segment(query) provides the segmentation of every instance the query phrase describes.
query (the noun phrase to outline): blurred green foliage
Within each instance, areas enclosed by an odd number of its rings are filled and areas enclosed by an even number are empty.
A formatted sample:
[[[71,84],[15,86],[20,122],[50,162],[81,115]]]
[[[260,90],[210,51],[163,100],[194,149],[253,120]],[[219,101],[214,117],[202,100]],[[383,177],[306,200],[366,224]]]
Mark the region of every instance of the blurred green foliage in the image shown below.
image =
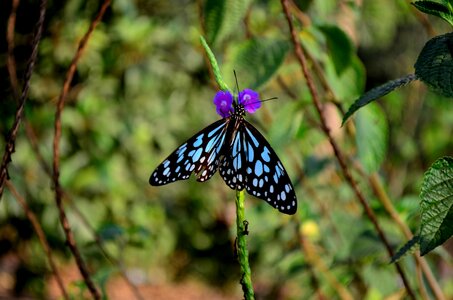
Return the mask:
[[[260,111],[248,120],[259,128],[279,155],[294,183],[299,202],[299,211],[294,218],[281,214],[262,201],[246,196],[246,217],[250,225],[248,239],[253,280],[257,297],[265,299],[307,299],[317,292],[331,299],[337,295],[336,289],[307,258],[301,245],[302,238],[315,246],[317,253],[338,281],[359,299],[380,299],[397,293],[401,287],[383,246],[347,184],[343,181],[329,144],[322,132],[299,66],[292,53],[287,26],[279,1],[133,1],[119,0],[113,2],[102,22],[96,29],[79,64],[63,114],[63,133],[61,143],[61,183],[66,195],[65,207],[78,244],[99,285],[118,275],[117,266],[112,266],[102,254],[79,211],[99,236],[107,249],[127,271],[139,271],[141,283],[176,282],[194,278],[237,298],[241,296],[239,268],[234,256],[234,194],[217,175],[203,185],[192,179],[157,188],[148,185],[149,174],[170,152],[199,130],[218,119],[211,101],[216,90],[199,38],[200,34],[205,36],[217,58],[227,85],[234,86],[233,68],[237,71],[240,87],[258,88],[262,98],[279,97],[274,101],[266,102]],[[342,114],[329,99],[346,108],[368,88],[412,72],[417,55],[429,37],[406,1],[295,1],[293,9],[299,23],[298,34],[307,55],[337,140],[352,165],[359,164],[368,172],[376,171],[401,218],[416,233],[419,222],[419,194],[424,171],[440,156],[452,154],[453,106],[450,100],[430,92],[422,85],[415,84],[390,94],[371,111],[357,113],[357,143],[345,127],[339,130]],[[69,0],[64,2],[50,1],[42,42],[25,113],[45,163],[51,165],[55,106],[68,67],[80,40],[100,6],[98,1]],[[50,178],[43,168],[22,125],[9,173],[12,181],[36,214],[62,266],[72,259],[65,246]],[[29,293],[45,299],[47,286],[43,281],[50,273],[44,254],[20,206],[10,193],[6,192],[0,204],[0,238],[2,259],[15,252],[26,275],[17,276],[18,293]],[[25,69],[37,5],[36,1],[21,1],[17,17],[15,49],[19,79]],[[0,59],[2,109],[0,113],[1,147],[12,122],[16,105],[10,86],[6,65],[6,48],[1,47]],[[363,175],[353,172],[395,248],[407,241],[376,198]],[[449,297],[453,296],[452,282],[439,271],[453,261],[441,247],[428,257],[439,283]],[[413,286],[417,286],[412,258],[401,261]],[[11,9],[9,1],[0,3],[2,20],[6,20]],[[446,24],[434,19],[428,19],[437,32],[446,31]],[[2,23],[1,32],[6,32],[6,23]]]

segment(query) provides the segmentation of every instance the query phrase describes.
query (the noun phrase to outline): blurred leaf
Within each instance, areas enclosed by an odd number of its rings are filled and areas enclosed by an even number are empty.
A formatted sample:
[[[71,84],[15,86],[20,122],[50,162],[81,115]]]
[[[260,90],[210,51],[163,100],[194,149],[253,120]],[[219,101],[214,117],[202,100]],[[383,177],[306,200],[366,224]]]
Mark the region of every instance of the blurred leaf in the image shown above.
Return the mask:
[[[268,133],[264,134],[273,147],[278,152],[279,149],[288,144],[288,142],[293,140],[299,125],[298,124],[302,123],[302,116],[299,112],[300,112],[300,107],[297,102],[292,102],[281,104],[276,103],[279,101],[286,101],[277,99],[274,103],[268,103],[270,111],[276,111],[274,114],[274,122],[272,122],[268,128]],[[279,106],[280,110],[277,112],[275,108]]]
[[[421,221],[420,244],[421,255],[424,255],[450,238],[453,233],[453,157],[443,157],[435,162],[425,174],[420,196],[421,200]]]
[[[402,20],[398,14],[400,10],[398,6],[398,1],[390,0],[382,0],[380,1],[363,1],[363,4],[360,6],[362,22],[359,32],[360,36],[361,46],[385,49],[394,42],[394,38],[397,32],[398,24]]]
[[[343,72],[339,75],[337,72],[331,55],[324,55],[320,61],[324,66],[328,82],[337,99],[349,102],[352,98],[353,100],[363,93],[365,85],[366,72],[363,64],[355,53],[351,58],[351,62]]]
[[[108,299],[107,294],[107,284],[110,278],[117,272],[117,268],[113,267],[104,267],[97,270],[93,277],[94,280],[101,289],[102,295],[102,299]]]
[[[356,120],[356,141],[358,149],[358,156],[360,161],[366,172],[371,173],[375,172],[378,170],[384,159],[387,151],[388,141],[388,127],[387,120],[385,115],[379,106],[373,105],[374,106],[369,106],[358,113]]]
[[[391,259],[391,263],[393,263],[398,262],[401,258],[405,256],[409,253],[413,253],[416,250],[420,240],[420,236],[416,235],[403,246],[398,250],[396,254],[393,255]]]
[[[361,276],[363,276],[363,283],[368,289],[367,295],[361,298],[368,300],[395,299],[404,299],[404,295],[405,291],[400,292],[401,291],[399,283],[395,278],[393,273],[391,269],[388,264],[382,263],[378,260],[372,258],[373,261],[364,265],[361,269]],[[384,251],[381,247],[381,253]]]
[[[295,0],[294,3],[297,7],[298,9],[302,11],[306,11],[310,6],[312,4],[313,0]]]
[[[333,160],[329,157],[319,157],[316,155],[309,155],[305,157],[303,165],[304,165],[304,172],[307,177],[313,177],[315,176],[324,170],[329,166],[332,165]]]
[[[206,34],[206,39],[209,44],[214,44],[222,25],[224,17],[225,8],[225,4],[226,0],[207,0],[205,4],[204,11],[204,23]]]
[[[453,53],[453,33],[449,33],[447,34],[435,37],[428,41],[422,50],[415,64],[415,73],[417,77],[431,87],[435,91],[446,97],[453,97],[453,61],[452,57]]]
[[[277,71],[282,63],[289,48],[289,44],[287,41],[266,39],[252,39],[242,43],[233,51],[232,56],[231,64],[230,68],[237,70],[239,81],[241,85],[255,90],[266,83]],[[226,77],[231,76],[227,72]]]
[[[353,115],[355,111],[362,107],[379,98],[404,85],[418,78],[415,75],[411,74],[403,77],[386,83],[382,85],[372,89],[364,94],[351,105],[346,113],[343,118],[342,125]]]
[[[366,229],[357,236],[355,238],[352,244],[355,246],[351,247],[349,255],[355,260],[360,260],[365,259],[381,254],[383,249],[381,244],[379,238],[376,233],[370,230]]]
[[[220,34],[219,35],[219,40],[223,40],[231,35],[237,35],[244,30],[242,26],[241,26],[246,15],[248,11],[248,7],[250,6],[251,0],[226,0],[224,21],[223,22]]]
[[[231,34],[237,34],[237,29],[241,23],[247,12],[250,1],[238,0],[207,0],[204,8],[205,16],[204,20],[207,40],[208,44],[213,45],[216,41],[220,41],[222,40]]]
[[[429,14],[439,17],[443,19],[453,26],[453,16],[451,3],[447,1],[441,1],[445,3],[441,3],[433,1],[418,1],[411,3],[413,5],[418,9],[423,12]]]
[[[114,224],[107,224],[103,226],[98,230],[99,237],[100,235],[101,240],[106,241],[113,241],[124,235],[125,231],[124,228],[118,225]]]
[[[332,25],[322,25],[318,27],[324,35],[326,39],[328,49],[332,58],[337,74],[341,74],[352,62],[353,49],[352,44],[348,36],[338,26]]]

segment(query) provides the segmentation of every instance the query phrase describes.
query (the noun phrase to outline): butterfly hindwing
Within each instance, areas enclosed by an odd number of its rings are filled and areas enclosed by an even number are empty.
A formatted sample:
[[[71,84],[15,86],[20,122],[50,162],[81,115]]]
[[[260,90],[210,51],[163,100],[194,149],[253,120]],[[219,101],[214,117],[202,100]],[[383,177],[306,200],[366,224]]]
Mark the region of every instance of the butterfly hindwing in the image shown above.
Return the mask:
[[[218,169],[220,152],[222,151],[226,136],[227,126],[229,122],[228,117],[217,121],[200,131],[179,147],[162,162],[150,176],[149,183],[155,186],[164,185],[171,182],[188,179],[194,171],[197,175],[197,181],[205,181],[211,178]]]
[[[244,188],[251,194],[266,201],[281,212],[288,214],[294,214],[297,209],[297,202],[295,192],[289,177],[280,160],[272,148],[260,132],[244,119],[237,119],[239,123],[237,127],[236,133],[232,138],[229,145],[229,149],[224,152],[228,153],[223,158],[220,164],[220,174],[230,188],[240,190]]]
[[[231,188],[237,190],[241,190],[245,188],[245,182],[246,178],[244,172],[244,164],[246,163],[245,156],[246,154],[243,150],[243,138],[244,136],[242,131],[236,128],[231,136],[231,140],[227,141],[226,151],[220,162],[220,174],[224,180],[227,185]],[[235,124],[230,126],[237,127],[234,125],[240,125],[240,123]],[[233,121],[238,122],[237,119]]]

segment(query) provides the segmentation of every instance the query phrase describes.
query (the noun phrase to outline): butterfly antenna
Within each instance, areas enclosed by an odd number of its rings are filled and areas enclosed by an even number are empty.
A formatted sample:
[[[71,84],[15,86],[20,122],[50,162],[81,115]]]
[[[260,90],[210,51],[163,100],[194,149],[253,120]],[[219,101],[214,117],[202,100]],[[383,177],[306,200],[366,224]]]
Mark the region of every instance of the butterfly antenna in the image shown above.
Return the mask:
[[[273,97],[271,98],[265,99],[263,100],[258,101],[260,102],[265,102],[278,99],[278,97]]]
[[[267,99],[261,100],[254,102],[253,102],[249,104],[261,103],[269,101],[279,99],[276,97],[271,97],[273,98],[269,98]]]
[[[234,69],[233,71],[236,83],[237,92],[237,96],[239,93],[239,86],[236,72]]]
[[[239,89],[240,91],[239,87],[237,75],[235,70],[233,70],[234,75],[236,83],[237,95],[238,97],[239,95]],[[279,98],[276,97],[271,97],[273,98],[270,98],[262,100],[256,101],[259,102],[266,102],[271,100],[275,100]],[[253,102],[252,104],[254,104]]]

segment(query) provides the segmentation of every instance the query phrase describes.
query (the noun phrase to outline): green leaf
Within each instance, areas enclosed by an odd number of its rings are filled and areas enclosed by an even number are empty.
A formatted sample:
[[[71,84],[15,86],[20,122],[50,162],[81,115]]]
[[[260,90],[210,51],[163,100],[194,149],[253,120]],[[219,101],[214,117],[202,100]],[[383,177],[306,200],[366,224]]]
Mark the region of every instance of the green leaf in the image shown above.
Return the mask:
[[[124,228],[118,225],[114,224],[105,224],[107,225],[103,225],[99,230],[98,233],[102,241],[109,241],[116,240],[122,236],[123,236],[125,232]]]
[[[245,17],[248,11],[248,8],[250,4],[251,0],[225,0],[225,11],[224,18],[221,30],[219,34],[219,40],[222,40],[232,35],[237,35],[237,33],[243,31],[242,25]]]
[[[327,46],[333,61],[337,74],[339,75],[350,65],[352,60],[353,50],[352,44],[348,36],[339,27],[332,25],[322,25],[318,27],[324,35],[326,39]]]
[[[397,251],[397,253],[393,255],[391,259],[391,263],[393,263],[398,262],[401,258],[405,256],[409,253],[413,253],[416,250],[420,240],[420,236],[416,235]]]
[[[449,24],[453,26],[453,16],[451,4],[446,1],[442,1],[445,3],[441,3],[433,1],[417,1],[413,3],[412,3],[417,9],[425,13],[433,15],[441,18],[448,22]]]
[[[360,161],[366,172],[372,173],[378,170],[384,159],[387,151],[388,141],[387,142],[388,132],[388,126],[385,115],[378,105],[373,105],[364,109],[357,115],[356,124],[357,131],[356,136],[356,141],[358,149],[358,156]]]
[[[289,48],[289,44],[287,41],[266,39],[250,39],[238,45],[231,55],[232,57],[230,65],[223,68],[229,70],[225,74],[227,78],[233,75],[232,68],[236,69],[241,86],[246,86],[255,90],[266,83],[276,72],[282,63]]]
[[[204,17],[205,17],[204,21],[206,36],[207,40],[209,44],[213,44],[215,41],[219,33],[223,23],[225,7],[225,0],[207,0],[204,9]]]
[[[450,33],[435,37],[428,41],[422,50],[415,64],[415,73],[417,77],[431,87],[435,91],[444,96],[449,97],[453,97],[453,61],[452,57],[453,49],[453,33]]]
[[[107,284],[110,278],[111,279],[118,271],[119,270],[115,267],[102,267],[98,269],[97,270],[93,277],[94,280],[101,289],[102,293],[102,299],[108,299],[107,296]]]
[[[421,221],[420,244],[421,255],[424,255],[447,240],[453,233],[453,157],[445,157],[437,160],[425,174],[420,196],[421,200]]]
[[[360,108],[381,97],[389,93],[397,88],[407,84],[416,79],[417,79],[417,75],[411,74],[403,77],[386,83],[382,85],[372,89],[364,94],[351,105],[346,113],[343,118],[342,125],[344,125],[347,120]]]
[[[215,42],[222,40],[232,34],[237,33],[239,27],[247,12],[250,1],[238,0],[207,0],[204,9],[204,22],[207,41],[210,45],[214,45]]]

